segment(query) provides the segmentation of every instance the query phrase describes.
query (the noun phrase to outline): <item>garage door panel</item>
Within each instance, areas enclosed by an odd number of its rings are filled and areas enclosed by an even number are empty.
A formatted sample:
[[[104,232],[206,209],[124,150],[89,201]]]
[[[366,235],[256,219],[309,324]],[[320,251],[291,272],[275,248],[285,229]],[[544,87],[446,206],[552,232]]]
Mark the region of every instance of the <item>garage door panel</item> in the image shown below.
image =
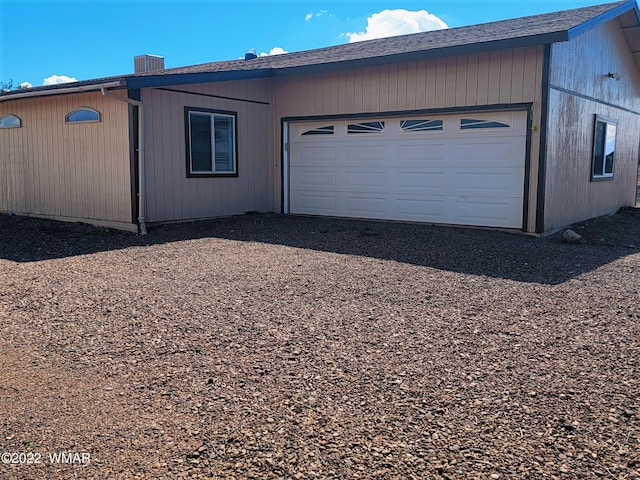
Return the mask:
[[[294,206],[301,211],[312,214],[329,215],[335,216],[337,214],[336,195],[331,195],[313,194],[307,193],[293,192],[291,196],[291,205]]]
[[[365,171],[346,171],[344,175],[346,187],[386,188],[388,176],[384,171],[379,172]]]
[[[338,174],[339,173],[333,170],[312,170],[300,168],[291,169],[291,181],[301,189],[320,187],[324,188],[335,189]]]
[[[455,172],[455,177],[450,183],[450,193],[457,195],[478,195],[520,197],[522,188],[520,184],[523,177],[523,170],[518,168],[506,169],[499,169],[495,167],[482,170],[477,168],[473,169],[460,170]]]
[[[426,194],[424,193],[440,194],[448,182],[447,177],[447,172],[443,169],[438,169],[432,168],[432,169],[420,171],[401,171],[391,175],[391,178],[395,187],[395,191],[403,193],[413,193]]]
[[[353,165],[382,166],[386,165],[388,160],[387,149],[387,145],[373,145],[369,146],[365,145],[360,145],[352,146],[347,143],[344,149],[345,156],[344,159],[346,165]]]
[[[456,211],[457,223],[468,225],[507,227],[513,227],[513,224],[521,221],[522,213],[522,202],[514,202],[495,198],[490,200],[483,197],[470,197],[456,200]]]
[[[395,202],[396,206],[394,213],[394,217],[401,220],[415,220],[419,221],[442,222],[445,202],[442,197],[433,196],[419,198],[411,197],[407,198],[403,197],[398,197]]]
[[[407,165],[422,165],[426,163],[433,165],[442,164],[446,164],[446,159],[447,145],[443,142],[439,144],[431,144],[421,142],[413,145],[402,144],[391,154],[395,155],[397,165],[409,166]]]
[[[315,146],[295,145],[292,149],[291,155],[297,159],[297,164],[301,166],[308,165],[308,166],[321,165],[336,165],[336,146]]]
[[[388,199],[384,196],[361,196],[345,195],[345,203],[347,215],[353,217],[378,218],[387,218],[387,203]]]
[[[476,143],[456,142],[451,151],[452,156],[457,159],[459,164],[476,164],[480,162],[484,165],[494,165],[498,166],[505,165],[517,165],[522,166],[523,152],[520,147],[524,145],[524,141],[520,141],[516,138],[508,142],[503,141],[497,142],[481,141]]]
[[[407,132],[400,129],[400,119],[387,119],[384,131],[372,134],[337,134],[346,131],[346,124],[355,120],[333,121],[336,133],[329,145],[325,136],[320,144],[310,136],[299,136],[290,143],[289,172],[289,212],[294,213],[417,221],[516,228],[522,228],[526,137],[526,112],[507,112],[514,120],[510,128],[494,131],[459,129],[461,115],[440,116],[444,123],[444,130],[436,132]]]

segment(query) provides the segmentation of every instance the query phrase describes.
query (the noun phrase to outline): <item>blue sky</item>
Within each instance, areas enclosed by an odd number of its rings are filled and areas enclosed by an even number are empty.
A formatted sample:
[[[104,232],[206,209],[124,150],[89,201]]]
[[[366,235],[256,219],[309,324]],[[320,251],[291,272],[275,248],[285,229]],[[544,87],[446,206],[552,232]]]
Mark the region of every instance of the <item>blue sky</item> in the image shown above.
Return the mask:
[[[362,38],[419,31],[445,25],[454,27],[605,3],[604,0],[287,0],[0,0],[0,83],[12,79],[15,86],[27,82],[34,86],[42,85],[47,77],[49,83],[62,81],[68,78],[83,80],[133,72],[133,56],[147,53],[165,56],[166,68],[240,58],[252,47],[258,54],[282,51],[299,51],[344,43]]]

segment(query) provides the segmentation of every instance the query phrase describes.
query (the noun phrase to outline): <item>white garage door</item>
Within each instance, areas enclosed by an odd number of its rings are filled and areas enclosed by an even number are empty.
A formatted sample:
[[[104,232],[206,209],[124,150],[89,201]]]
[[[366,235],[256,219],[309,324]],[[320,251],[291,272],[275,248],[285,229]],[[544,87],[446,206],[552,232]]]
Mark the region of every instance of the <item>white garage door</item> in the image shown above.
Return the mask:
[[[391,118],[290,123],[289,132],[289,192],[288,205],[290,213],[364,218],[417,221],[454,224],[522,228],[527,112],[501,112],[495,113],[418,116]]]

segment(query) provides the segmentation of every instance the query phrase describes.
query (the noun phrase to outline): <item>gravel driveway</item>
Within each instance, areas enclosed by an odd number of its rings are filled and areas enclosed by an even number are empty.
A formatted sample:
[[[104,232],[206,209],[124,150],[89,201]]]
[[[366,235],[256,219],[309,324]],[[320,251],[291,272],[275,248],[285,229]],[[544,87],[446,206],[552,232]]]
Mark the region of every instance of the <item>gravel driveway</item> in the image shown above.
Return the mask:
[[[501,232],[403,224],[255,215],[155,228],[146,236],[0,214],[0,479],[161,479],[190,478],[239,479],[365,479],[640,478],[640,213],[631,209],[575,227],[585,237],[581,245],[562,244],[558,236],[541,239]]]

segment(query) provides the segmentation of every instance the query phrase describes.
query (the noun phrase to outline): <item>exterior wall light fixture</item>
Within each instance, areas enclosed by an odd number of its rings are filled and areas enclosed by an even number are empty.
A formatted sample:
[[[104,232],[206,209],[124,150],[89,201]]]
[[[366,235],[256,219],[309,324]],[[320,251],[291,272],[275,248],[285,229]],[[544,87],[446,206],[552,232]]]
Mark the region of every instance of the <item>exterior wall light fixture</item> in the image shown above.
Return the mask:
[[[619,73],[617,72],[611,72],[607,74],[608,79],[609,78],[612,78],[616,80],[617,81],[619,81],[621,77]]]

